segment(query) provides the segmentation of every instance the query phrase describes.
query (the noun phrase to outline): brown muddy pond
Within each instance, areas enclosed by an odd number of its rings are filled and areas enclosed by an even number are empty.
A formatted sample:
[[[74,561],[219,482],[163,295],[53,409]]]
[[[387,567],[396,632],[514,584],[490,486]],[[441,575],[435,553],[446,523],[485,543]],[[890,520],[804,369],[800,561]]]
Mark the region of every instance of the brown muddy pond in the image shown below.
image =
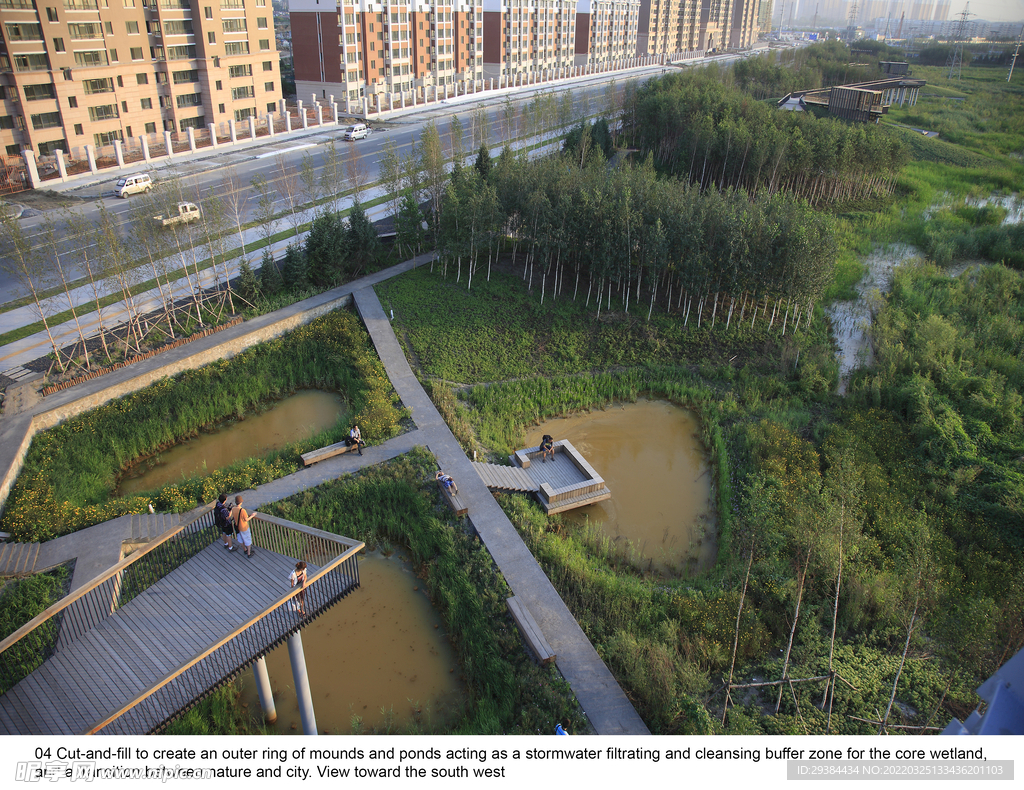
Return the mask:
[[[363,731],[386,726],[402,732],[416,723],[429,733],[459,722],[469,698],[460,677],[460,670],[440,617],[429,602],[424,584],[399,557],[367,553],[359,562],[361,587],[301,631],[317,726],[320,732],[351,734],[354,716],[360,718]],[[268,728],[278,734],[302,734],[302,730],[287,646],[283,644],[267,655],[268,670],[279,720]],[[251,668],[243,674],[242,704],[256,717],[262,713]]]
[[[300,390],[261,413],[224,423],[213,432],[204,434],[139,462],[126,473],[118,486],[117,495],[127,495],[158,488],[209,471],[220,469],[238,461],[281,448],[334,426],[347,412],[346,404],[339,394],[315,390]]]
[[[711,471],[695,414],[665,401],[639,401],[634,404],[618,404],[607,409],[550,420],[528,431],[525,446],[537,446],[544,434],[570,441],[605,480],[612,494],[611,499],[564,513],[568,519],[595,523],[609,539],[625,548],[628,542],[647,568],[671,575],[708,569],[714,562],[717,546],[711,484]]]

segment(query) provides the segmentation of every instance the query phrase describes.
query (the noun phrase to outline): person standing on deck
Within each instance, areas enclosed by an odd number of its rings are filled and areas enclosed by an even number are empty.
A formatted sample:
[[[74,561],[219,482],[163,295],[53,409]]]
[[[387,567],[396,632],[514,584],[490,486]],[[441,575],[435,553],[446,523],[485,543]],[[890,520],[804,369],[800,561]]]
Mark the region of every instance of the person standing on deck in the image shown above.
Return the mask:
[[[215,524],[220,528],[224,547],[233,552],[235,548],[232,544],[232,535],[233,531],[230,520],[230,511],[226,504],[226,494],[221,493],[214,507]]]
[[[235,506],[231,511],[231,518],[234,522],[238,531],[238,540],[245,550],[246,556],[251,558],[254,553],[252,546],[252,539],[249,524],[250,516],[242,505],[244,498],[240,495],[236,495],[235,500]]]

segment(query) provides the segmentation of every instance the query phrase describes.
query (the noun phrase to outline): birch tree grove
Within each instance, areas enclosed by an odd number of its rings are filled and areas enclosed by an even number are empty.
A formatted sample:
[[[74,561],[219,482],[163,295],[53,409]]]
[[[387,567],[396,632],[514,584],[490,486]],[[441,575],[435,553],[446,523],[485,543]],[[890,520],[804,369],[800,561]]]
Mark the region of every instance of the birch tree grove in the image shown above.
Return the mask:
[[[558,157],[532,161],[505,152],[483,177],[479,168],[458,169],[447,179],[423,164],[428,193],[433,194],[434,184],[446,185],[441,211],[457,210],[458,215],[440,223],[441,268],[452,262],[457,280],[461,281],[463,256],[468,255],[474,271],[480,254],[501,236],[511,236],[516,265],[521,264],[525,282],[544,300],[562,296],[566,272],[573,272],[572,298],[579,298],[581,281],[588,305],[597,293],[595,311],[609,310],[614,297],[623,312],[642,310],[648,321],[656,309],[679,314],[684,324],[731,326],[736,319],[786,334],[803,324],[831,280],[836,248],[834,220],[785,193],[751,195],[741,189],[704,192],[696,185],[658,178],[650,158],[638,168],[624,165],[609,170],[598,145],[580,158],[589,130],[580,128],[575,148]]]

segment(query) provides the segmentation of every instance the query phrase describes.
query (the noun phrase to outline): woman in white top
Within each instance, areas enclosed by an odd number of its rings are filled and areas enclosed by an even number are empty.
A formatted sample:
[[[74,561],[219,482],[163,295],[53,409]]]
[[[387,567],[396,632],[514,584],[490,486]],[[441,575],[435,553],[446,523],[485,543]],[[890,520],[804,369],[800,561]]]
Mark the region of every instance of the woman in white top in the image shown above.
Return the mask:
[[[305,616],[304,606],[305,596],[305,586],[307,578],[306,562],[300,561],[296,563],[295,569],[291,574],[289,578],[291,588],[299,587],[299,592],[295,598],[298,605],[298,611],[301,616]]]

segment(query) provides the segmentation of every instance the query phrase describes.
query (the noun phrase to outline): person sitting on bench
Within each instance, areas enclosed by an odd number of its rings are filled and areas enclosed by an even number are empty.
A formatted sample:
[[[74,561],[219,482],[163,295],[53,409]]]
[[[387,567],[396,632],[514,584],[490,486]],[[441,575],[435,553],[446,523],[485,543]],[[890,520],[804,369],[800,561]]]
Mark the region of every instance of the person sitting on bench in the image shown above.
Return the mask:
[[[457,485],[451,476],[438,470],[435,475],[435,480],[439,481],[444,488],[450,490],[454,495],[458,495],[458,490]]]
[[[545,462],[550,455],[553,461],[554,452],[554,447],[553,438],[549,435],[545,434],[542,438],[540,448],[542,455],[542,462]]]
[[[361,433],[358,425],[355,423],[350,431],[349,437],[345,438],[346,445],[350,447],[355,446],[360,456],[362,455],[362,447],[365,446],[365,442],[361,438]]]

